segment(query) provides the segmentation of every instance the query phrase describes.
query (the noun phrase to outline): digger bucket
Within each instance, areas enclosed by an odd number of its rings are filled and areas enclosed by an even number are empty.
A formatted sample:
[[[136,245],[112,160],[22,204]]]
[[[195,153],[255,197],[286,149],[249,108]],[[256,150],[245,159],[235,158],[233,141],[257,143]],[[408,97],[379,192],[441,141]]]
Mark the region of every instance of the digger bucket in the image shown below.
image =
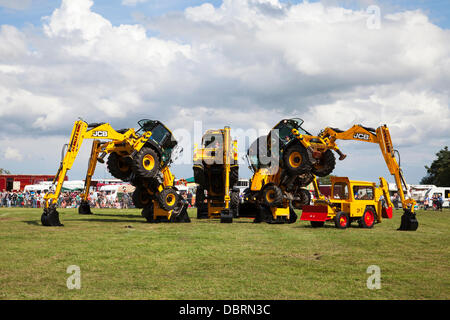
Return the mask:
[[[416,214],[411,212],[412,211],[408,209],[404,209],[404,213],[401,218],[401,224],[399,228],[396,230],[405,231],[416,231],[418,227],[418,222],[416,218]]]
[[[179,209],[174,210],[174,212],[170,220],[172,222],[186,223],[190,223],[191,221],[187,211],[188,204],[183,201],[181,209],[177,210]]]
[[[81,201],[80,205],[78,209],[78,213],[84,215],[93,214],[92,212],[88,201]]]
[[[45,208],[43,213],[41,217],[41,222],[43,226],[64,226],[62,225],[59,219],[59,214],[57,210],[55,205],[51,205],[47,208]]]

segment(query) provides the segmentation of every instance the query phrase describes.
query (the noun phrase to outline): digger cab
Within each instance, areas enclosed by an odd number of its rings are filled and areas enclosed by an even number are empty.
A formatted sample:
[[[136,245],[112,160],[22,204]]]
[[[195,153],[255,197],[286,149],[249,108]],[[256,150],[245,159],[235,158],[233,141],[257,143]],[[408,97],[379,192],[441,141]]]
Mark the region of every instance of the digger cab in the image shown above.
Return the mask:
[[[157,120],[143,119],[137,122],[140,128],[136,133],[143,132],[152,132],[149,141],[153,146],[161,151],[161,162],[166,164],[169,163],[172,158],[172,153],[177,145],[178,144],[174,137],[172,133],[164,124]]]

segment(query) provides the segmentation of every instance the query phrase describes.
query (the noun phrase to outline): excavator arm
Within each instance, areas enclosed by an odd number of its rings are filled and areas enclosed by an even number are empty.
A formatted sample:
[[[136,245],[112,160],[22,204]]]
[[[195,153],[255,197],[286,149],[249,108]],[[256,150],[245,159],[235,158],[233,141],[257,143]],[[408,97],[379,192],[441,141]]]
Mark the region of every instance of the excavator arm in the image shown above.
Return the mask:
[[[74,124],[70,138],[69,143],[63,146],[68,149],[63,153],[59,168],[53,182],[54,190],[47,192],[44,196],[44,212],[41,218],[42,224],[48,226],[62,226],[56,207],[58,199],[61,193],[63,184],[68,171],[71,169],[77,157],[82,144],[85,139],[94,139],[86,177],[84,189],[82,195],[82,202],[79,209],[80,214],[91,214],[89,205],[87,201],[91,180],[95,170],[96,164],[99,159],[99,153],[105,154],[114,151],[119,151],[128,145],[116,146],[114,141],[126,141],[131,138],[135,137],[134,129],[129,129],[123,134],[116,131],[108,124],[89,124],[82,120],[78,120]],[[145,137],[143,137],[134,143],[139,146],[143,145]],[[99,138],[111,141],[101,142]]]
[[[365,127],[361,125],[354,125],[353,127],[345,131],[328,127],[323,130],[319,135],[320,137],[328,142],[330,148],[336,148],[336,140],[354,140],[378,144],[389,171],[394,176],[404,212],[399,230],[416,230],[418,226],[414,211],[416,202],[411,197],[404,175],[398,162],[395,156],[396,151],[393,146],[389,130],[386,125],[381,126],[376,129]],[[406,196],[404,190],[407,192],[408,198]]]

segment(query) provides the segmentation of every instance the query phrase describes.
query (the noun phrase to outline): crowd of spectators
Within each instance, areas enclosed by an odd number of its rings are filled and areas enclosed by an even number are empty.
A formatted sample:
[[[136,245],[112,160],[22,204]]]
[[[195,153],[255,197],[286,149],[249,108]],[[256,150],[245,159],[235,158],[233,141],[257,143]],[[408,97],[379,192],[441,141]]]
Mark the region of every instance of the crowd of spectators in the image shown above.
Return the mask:
[[[35,208],[39,208],[43,206],[43,197],[46,192],[34,191],[8,191],[4,190],[0,192],[0,207],[14,207]],[[92,208],[110,208],[123,209],[134,208],[131,193],[123,192],[115,196],[107,192],[91,192],[88,196],[88,202]],[[57,202],[57,207],[62,208],[78,208],[81,203],[81,192],[77,191],[71,192],[62,192]],[[191,207],[193,204],[193,196],[191,192],[182,192],[182,197],[187,201]]]
[[[35,208],[39,207],[43,200],[43,194],[39,192],[30,191],[32,192],[10,191],[2,190],[0,193],[0,207],[22,207]]]

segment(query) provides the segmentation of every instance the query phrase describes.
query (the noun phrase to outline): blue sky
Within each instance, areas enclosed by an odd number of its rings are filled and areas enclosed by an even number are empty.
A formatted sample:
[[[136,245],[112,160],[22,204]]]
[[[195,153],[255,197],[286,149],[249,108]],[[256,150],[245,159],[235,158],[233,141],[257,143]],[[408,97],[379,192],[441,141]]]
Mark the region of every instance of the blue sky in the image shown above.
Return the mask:
[[[206,2],[210,3],[217,7],[223,2],[219,0],[166,0],[162,1],[156,0],[150,0],[131,6],[122,5],[122,0],[94,0],[93,11],[97,12],[109,20],[115,25],[124,24],[132,24],[137,22],[132,13],[139,12],[149,17],[161,15],[168,12],[179,11],[191,6],[197,6]],[[450,29],[450,1],[446,0],[380,0],[376,1],[362,0],[353,0],[329,1],[323,1],[329,3],[334,3],[352,9],[363,9],[372,3],[380,6],[382,13],[386,13],[399,10],[415,10],[419,9],[425,12],[434,24],[446,29]],[[41,25],[41,17],[50,15],[55,8],[59,7],[61,0],[22,0],[27,7],[18,9],[12,9],[5,6],[5,3],[18,1],[16,0],[0,0],[0,23],[13,25],[17,27],[24,27],[26,24]],[[282,0],[282,2],[295,4],[304,1],[300,0]],[[318,1],[310,0],[309,2],[320,2]]]

